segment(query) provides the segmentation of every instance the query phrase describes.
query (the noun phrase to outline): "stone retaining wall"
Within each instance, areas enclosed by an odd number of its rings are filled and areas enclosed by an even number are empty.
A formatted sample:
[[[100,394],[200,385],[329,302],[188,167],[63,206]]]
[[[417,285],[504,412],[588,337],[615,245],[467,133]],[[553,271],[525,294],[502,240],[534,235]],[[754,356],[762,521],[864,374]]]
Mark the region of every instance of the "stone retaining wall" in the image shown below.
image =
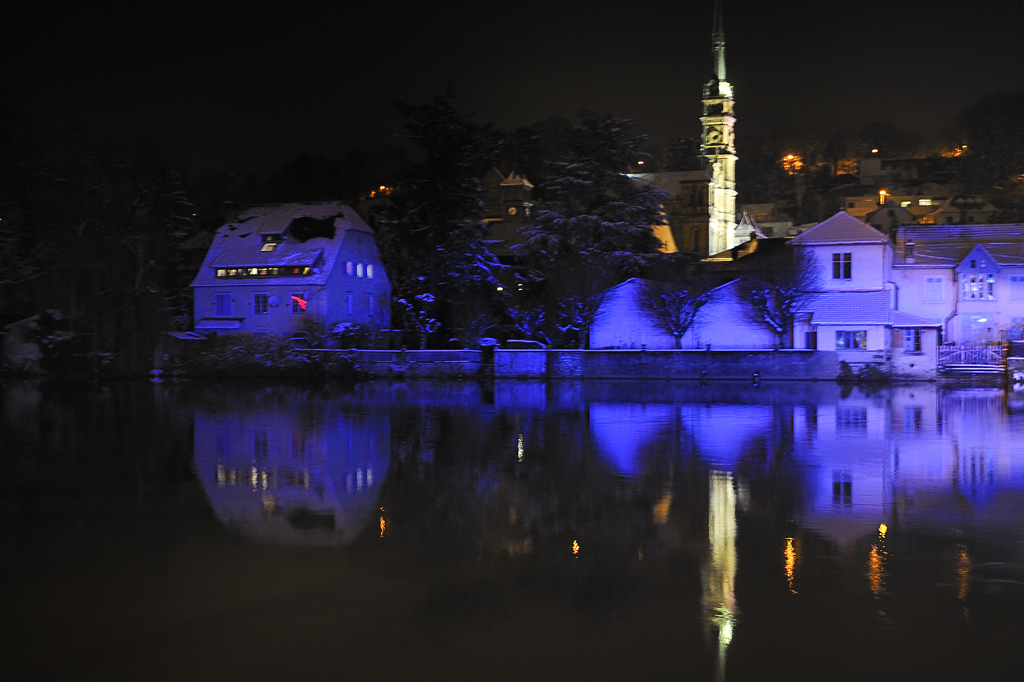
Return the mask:
[[[752,351],[748,350],[653,350],[498,350],[494,354],[494,377],[499,378],[516,378],[673,379],[751,379],[755,373],[763,380],[784,379],[806,380],[810,379],[833,380],[839,373],[838,353],[831,351],[785,350]]]

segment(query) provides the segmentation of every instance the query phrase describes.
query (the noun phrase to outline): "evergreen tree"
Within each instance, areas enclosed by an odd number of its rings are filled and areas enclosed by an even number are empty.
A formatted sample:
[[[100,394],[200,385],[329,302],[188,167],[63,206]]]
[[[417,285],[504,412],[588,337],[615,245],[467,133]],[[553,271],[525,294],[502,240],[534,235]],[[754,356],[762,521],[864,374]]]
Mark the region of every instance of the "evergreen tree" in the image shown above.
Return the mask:
[[[584,114],[581,123],[564,131],[567,153],[565,157],[552,163],[549,178],[541,187],[545,200],[534,221],[523,230],[528,242],[518,251],[521,259],[545,276],[572,274],[584,265],[602,267],[624,275],[636,274],[642,268],[644,255],[656,253],[662,245],[652,232],[652,225],[664,223],[660,207],[668,198],[668,194],[649,185],[639,185],[627,175],[628,168],[637,161],[649,157],[639,149],[647,140],[646,136],[632,137],[633,121]]]
[[[474,296],[489,296],[499,284],[494,275],[501,266],[485,246],[486,230],[480,178],[494,163],[499,145],[498,135],[487,125],[476,124],[454,110],[449,101],[450,93],[426,104],[398,103],[397,107],[406,119],[404,137],[418,146],[422,157],[396,189],[388,206],[383,209],[380,242],[382,256],[394,286],[396,299],[411,300],[422,294],[430,294],[430,310],[420,311],[425,315],[445,321],[450,315],[450,309]],[[398,316],[405,311],[401,308],[395,311]]]

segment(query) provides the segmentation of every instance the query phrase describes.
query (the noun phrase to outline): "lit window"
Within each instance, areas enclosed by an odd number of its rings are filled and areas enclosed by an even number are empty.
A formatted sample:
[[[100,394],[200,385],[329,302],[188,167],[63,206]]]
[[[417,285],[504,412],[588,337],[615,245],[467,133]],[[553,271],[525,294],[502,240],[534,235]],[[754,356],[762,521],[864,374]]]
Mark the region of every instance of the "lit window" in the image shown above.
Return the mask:
[[[260,252],[269,252],[273,251],[276,247],[278,243],[272,242],[265,242],[261,247]]]
[[[832,253],[832,279],[843,279],[848,280],[852,278],[852,253]]]
[[[960,300],[994,300],[994,287],[995,277],[994,273],[971,273],[961,275],[961,290]]]
[[[836,350],[853,349],[866,349],[866,330],[858,330],[856,331],[836,331]]]
[[[369,280],[369,278],[373,278],[373,265],[371,264],[367,264],[366,267],[366,276]]]
[[[227,270],[225,269],[217,269],[216,272],[216,276],[219,277],[226,277],[227,275]]]
[[[921,329],[904,329],[904,348],[905,352],[921,352]]]
[[[918,204],[919,202],[919,206],[931,206],[932,204],[932,199],[930,198],[920,198]]]
[[[912,201],[900,201],[900,206],[904,208],[908,207],[912,205]]]
[[[248,275],[255,276],[259,274],[259,269],[257,268],[249,268],[248,271]]]
[[[217,293],[215,296],[215,316],[227,316],[231,315],[231,293]]]
[[[353,275],[353,266],[354,266],[353,262],[349,261],[347,262],[346,263],[346,274],[350,276]]]
[[[363,264],[361,263],[357,263],[356,266],[356,276],[359,277],[363,277],[364,275],[364,271]]]
[[[301,314],[306,312],[308,303],[303,292],[296,293],[292,293],[290,297],[292,306],[291,310],[293,314]]]
[[[254,314],[259,315],[266,315],[268,312],[268,307],[269,295],[265,293],[254,294]]]

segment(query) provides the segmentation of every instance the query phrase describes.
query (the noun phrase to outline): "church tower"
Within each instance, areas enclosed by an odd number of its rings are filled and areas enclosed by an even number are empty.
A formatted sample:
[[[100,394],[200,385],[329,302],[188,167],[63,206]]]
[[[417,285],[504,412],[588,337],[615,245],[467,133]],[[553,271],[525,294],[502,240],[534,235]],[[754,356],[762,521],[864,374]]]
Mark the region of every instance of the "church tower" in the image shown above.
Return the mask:
[[[733,92],[730,84],[726,79],[724,31],[721,0],[716,0],[714,11],[713,38],[713,77],[704,87],[703,102],[701,154],[713,170],[709,191],[709,253],[714,254],[731,248],[740,242],[734,234],[736,223],[736,195],[735,168],[736,160],[734,132],[735,122]]]

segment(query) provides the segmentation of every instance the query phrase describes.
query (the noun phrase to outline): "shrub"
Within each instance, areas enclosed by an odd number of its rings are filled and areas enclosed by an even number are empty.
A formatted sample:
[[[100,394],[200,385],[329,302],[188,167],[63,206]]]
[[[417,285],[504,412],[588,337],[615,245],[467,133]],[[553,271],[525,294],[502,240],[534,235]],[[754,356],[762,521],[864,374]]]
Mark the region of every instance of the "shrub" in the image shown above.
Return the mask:
[[[310,353],[302,349],[296,349],[286,337],[266,334],[237,334],[210,339],[206,344],[188,363],[187,368],[194,375],[208,377],[248,377],[309,378],[320,377],[349,378],[357,375],[352,357],[339,353]]]

